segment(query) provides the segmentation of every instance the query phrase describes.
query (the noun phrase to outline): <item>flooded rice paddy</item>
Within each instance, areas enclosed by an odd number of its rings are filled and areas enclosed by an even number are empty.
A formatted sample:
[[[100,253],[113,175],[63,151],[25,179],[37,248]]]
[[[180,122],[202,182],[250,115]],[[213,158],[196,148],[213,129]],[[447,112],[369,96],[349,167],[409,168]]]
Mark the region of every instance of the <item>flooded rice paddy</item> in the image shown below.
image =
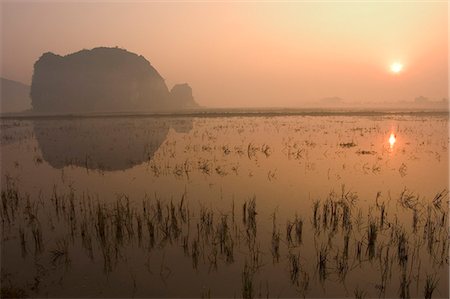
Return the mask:
[[[449,298],[448,151],[448,114],[414,114],[361,115],[214,117],[101,117],[14,119],[1,119],[2,262],[1,269],[2,294],[7,296],[56,297],[352,297],[360,298],[417,297]]]

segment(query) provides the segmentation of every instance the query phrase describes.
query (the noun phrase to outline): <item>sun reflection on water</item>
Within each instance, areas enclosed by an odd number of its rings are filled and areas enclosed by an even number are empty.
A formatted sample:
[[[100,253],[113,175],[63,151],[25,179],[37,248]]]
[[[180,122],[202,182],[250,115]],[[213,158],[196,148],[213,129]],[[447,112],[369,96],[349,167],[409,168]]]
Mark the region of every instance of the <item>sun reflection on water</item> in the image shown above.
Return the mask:
[[[391,133],[389,139],[390,149],[392,150],[395,144],[396,140],[396,135],[393,133]]]

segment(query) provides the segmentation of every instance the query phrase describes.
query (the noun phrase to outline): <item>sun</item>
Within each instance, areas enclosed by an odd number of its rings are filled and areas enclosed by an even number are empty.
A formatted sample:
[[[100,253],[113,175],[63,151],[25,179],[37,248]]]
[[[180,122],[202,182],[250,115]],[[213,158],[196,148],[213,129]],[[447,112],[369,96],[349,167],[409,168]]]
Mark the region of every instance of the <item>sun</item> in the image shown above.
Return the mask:
[[[390,69],[392,73],[396,74],[400,73],[403,69],[403,64],[402,64],[398,62],[395,62],[390,65]]]

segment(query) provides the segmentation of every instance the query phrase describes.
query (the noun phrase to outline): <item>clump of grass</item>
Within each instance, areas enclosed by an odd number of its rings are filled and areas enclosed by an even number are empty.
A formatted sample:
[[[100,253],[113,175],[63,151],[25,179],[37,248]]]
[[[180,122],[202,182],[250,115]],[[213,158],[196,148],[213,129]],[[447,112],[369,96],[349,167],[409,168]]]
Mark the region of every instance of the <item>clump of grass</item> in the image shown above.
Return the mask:
[[[117,201],[114,213],[114,217],[115,221],[114,220],[115,229],[115,233],[116,243],[120,245],[123,243],[123,237],[124,231],[123,233],[124,226],[123,228],[124,222],[124,212],[123,207],[120,201]]]
[[[357,146],[356,143],[355,144],[352,140],[351,142],[344,143],[340,143],[339,146],[343,148],[351,148]]]
[[[350,234],[347,230],[344,236],[344,241],[343,256],[346,258],[348,258],[349,248]]]
[[[444,238],[442,243],[441,258],[441,263],[442,265],[445,261],[446,262],[448,266],[448,263],[449,256],[448,251],[449,251],[448,240],[447,238]]]
[[[273,220],[273,227],[271,245],[271,250],[273,261],[274,262],[279,262],[279,258],[280,256],[279,252],[280,246],[280,233],[277,229],[276,224],[275,215],[274,213]]]
[[[296,240],[298,244],[298,245],[302,244],[302,239],[303,225],[303,221],[300,217],[299,219],[296,215],[295,224],[295,230]]]
[[[217,246],[213,245],[210,253],[208,257],[210,264],[210,269],[217,270],[218,268],[218,263],[217,265],[218,257],[218,253]]]
[[[91,260],[95,259],[94,258],[92,242],[92,240],[89,228],[88,229],[88,224],[86,219],[83,219],[85,220],[81,222],[80,227],[80,232],[82,239],[82,246],[86,249]]]
[[[408,252],[409,244],[408,246],[408,241],[406,233],[402,228],[401,230],[397,232],[397,252],[398,262],[400,266],[405,267],[408,261],[408,256],[409,256]]]
[[[171,224],[170,225],[171,231],[171,235],[176,239],[178,238],[181,232],[181,229],[179,225],[178,220],[177,214],[175,206],[171,200],[170,205],[170,220]]]
[[[181,177],[183,175],[184,171],[182,165],[175,165],[173,170],[173,174],[177,177]]]
[[[292,246],[292,232],[294,225],[295,224],[291,223],[288,219],[286,226],[286,240],[288,244],[289,247]]]
[[[356,258],[360,263],[361,263],[362,256],[361,258],[362,250],[362,241],[356,241],[355,248],[356,254],[355,252]]]
[[[319,208],[320,202],[319,200],[315,200],[313,203],[313,226],[317,233],[320,229],[320,219]]]
[[[149,241],[149,245],[150,249],[154,247],[155,243],[155,226],[151,219],[147,219],[147,226]]]
[[[136,216],[137,229],[138,239],[138,245],[141,246],[142,240],[142,220],[140,216],[138,216],[140,215]]]
[[[409,288],[411,281],[412,280],[408,277],[407,276],[405,271],[404,270],[401,277],[399,293],[399,297],[403,299],[408,298],[410,298],[410,292]]]
[[[323,228],[325,231],[328,227],[329,222],[329,218],[331,211],[330,200],[328,200],[324,202],[322,206],[322,220]]]
[[[36,222],[35,221],[32,227],[32,233],[34,242],[35,254],[42,253],[43,249],[43,245],[42,240],[43,239],[42,234],[42,230],[40,224]]]
[[[56,249],[52,250],[51,253],[51,261],[54,266],[58,265],[61,261],[65,261],[64,262],[67,267],[70,263],[69,252],[68,246],[70,245],[66,239],[63,239],[58,241],[56,245]]]
[[[404,208],[410,209],[412,210],[417,207],[419,199],[419,198],[405,188],[401,193],[399,198],[398,201],[400,205]]]
[[[380,216],[380,229],[383,229],[385,221],[386,215],[386,210],[385,212],[386,206],[385,208],[385,203],[383,202],[380,206],[379,204]]]
[[[374,155],[378,152],[375,151],[365,150],[358,150],[356,153],[356,154],[361,155]]]
[[[342,229],[348,232],[352,229],[351,212],[350,205],[343,201],[341,202],[342,214]]]
[[[309,288],[309,274],[305,271],[301,270],[301,274],[297,288],[300,294],[305,298]]]
[[[217,234],[219,241],[220,248],[221,252],[223,252],[225,245],[226,242],[228,238],[229,230],[228,224],[227,215],[222,215],[221,220],[217,227]]]
[[[369,223],[367,231],[367,236],[368,242],[367,249],[369,257],[369,259],[372,259],[374,257],[375,253],[375,248],[378,232],[378,227],[377,223],[373,220],[370,220]]]
[[[430,255],[433,255],[434,245],[435,245],[436,237],[437,226],[434,220],[433,219],[433,214],[432,216],[433,211],[431,206],[427,206],[427,215],[425,224],[424,229],[424,238],[426,239],[427,243],[427,248]]]
[[[99,203],[98,203],[96,207],[96,221],[95,226],[97,234],[97,236],[99,239],[102,247],[105,247],[107,242],[107,217],[106,212],[104,206]]]
[[[431,299],[432,297],[432,295],[437,286],[439,280],[437,279],[435,275],[426,275],[426,277],[424,289],[423,293],[425,298],[427,299]]]
[[[201,297],[202,299],[205,298],[211,298],[211,290],[210,288],[206,289],[207,288],[203,288],[201,293]]]
[[[189,236],[183,236],[183,245],[182,243],[183,251],[185,256],[189,256],[190,255],[189,252]]]
[[[293,241],[292,232],[294,231],[295,240],[297,245],[298,246],[302,244],[303,224],[303,220],[296,215],[294,221],[292,222],[288,220],[286,226],[286,240],[288,244],[289,247],[293,246]]]
[[[222,149],[223,153],[225,156],[230,154],[231,152],[231,150],[230,150],[228,145],[224,145],[223,147],[222,145]]]
[[[226,260],[226,263],[230,264],[234,262],[234,242],[232,238],[227,238],[227,240],[225,243],[224,248],[224,252]]]
[[[329,251],[327,245],[321,245],[321,247],[317,255],[317,267],[319,274],[319,280],[323,282],[327,277],[328,272],[327,271],[327,263]]]
[[[205,208],[206,207],[201,207],[200,212],[200,223],[198,224],[200,228],[199,232],[200,230],[204,235],[205,239],[209,240],[209,237],[212,233],[213,229],[214,215],[213,211],[210,210]]]
[[[18,209],[20,196],[16,185],[12,178],[8,176],[5,176],[5,188],[2,187],[1,193],[2,207],[1,212],[2,220],[3,224],[6,221],[9,225],[15,218],[16,210]]]
[[[223,176],[227,175],[228,173],[224,168],[219,165],[219,166],[216,167],[215,170],[218,175]]]
[[[247,155],[250,160],[255,157],[256,157],[256,152],[257,152],[259,148],[254,145],[250,142],[248,145],[247,150]]]
[[[245,263],[243,272],[242,273],[242,298],[246,299],[250,299],[254,297],[253,280],[253,272],[252,268],[247,265],[247,263]]]
[[[288,257],[289,263],[289,267],[290,279],[292,284],[297,285],[299,284],[298,278],[299,278],[300,269],[300,265],[299,258],[300,258],[299,254],[296,255],[290,252],[289,253]]]
[[[9,285],[7,286],[2,286],[0,290],[1,299],[2,298],[27,298],[28,296],[25,290],[21,288],[12,286],[13,285]]]
[[[418,226],[419,220],[418,210],[419,209],[415,208],[413,210],[413,232],[416,233],[417,233]]]
[[[198,264],[199,260],[200,250],[199,245],[197,240],[193,240],[191,248],[191,255],[193,268],[196,269],[198,268]]]
[[[198,165],[199,170],[201,170],[203,174],[210,175],[211,173],[211,167],[208,161],[199,161],[199,167]]]
[[[220,247],[220,252],[225,256],[227,264],[228,263],[232,263],[234,260],[234,243],[231,234],[228,222],[228,215],[222,215],[220,223],[218,223],[215,236],[217,240],[218,238],[218,243]]]
[[[365,298],[366,294],[367,293],[363,290],[362,290],[358,287],[356,287],[354,291],[354,297],[357,299],[361,299]]]
[[[161,223],[162,221],[163,214],[162,213],[162,206],[161,201],[160,199],[156,199],[156,215],[158,223]]]
[[[261,147],[261,151],[266,157],[266,158],[270,156],[271,154],[271,149],[269,145],[265,144],[264,143]]]
[[[442,208],[442,202],[446,200],[448,200],[449,191],[448,190],[444,190],[436,194],[432,201],[433,205],[436,208],[434,209],[441,210]]]
[[[262,263],[261,254],[260,245],[254,242],[250,242],[248,245],[249,254],[250,258],[250,262],[249,264],[254,271],[255,271],[261,267],[261,261]]]
[[[183,164],[183,169],[185,174],[188,180],[190,177],[190,175],[189,175],[192,170],[189,161],[186,160]]]
[[[389,250],[390,252],[390,247],[387,247],[386,252],[384,258],[381,257],[382,253],[380,250],[380,268],[381,282],[379,286],[379,298],[385,292],[386,288],[389,271],[392,269],[392,261],[390,258]]]
[[[349,268],[348,259],[344,253],[342,254],[339,253],[339,250],[338,250],[335,257],[337,274],[340,280],[343,281],[344,281],[347,274]]]
[[[244,222],[246,225],[246,229],[247,235],[249,240],[254,240],[256,237],[256,229],[257,231],[256,218],[257,213],[256,210],[256,198],[254,195],[254,197],[244,204],[243,210],[244,214],[246,212],[246,216],[244,215]]]
[[[24,231],[22,227],[19,228],[20,244],[22,257],[26,257],[27,253],[26,238]]]

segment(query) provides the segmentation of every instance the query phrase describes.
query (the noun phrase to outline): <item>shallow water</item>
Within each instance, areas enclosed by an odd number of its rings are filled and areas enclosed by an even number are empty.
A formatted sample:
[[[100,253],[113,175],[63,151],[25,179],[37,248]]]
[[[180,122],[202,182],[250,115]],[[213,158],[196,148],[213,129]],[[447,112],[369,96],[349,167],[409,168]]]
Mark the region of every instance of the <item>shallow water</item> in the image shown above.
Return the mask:
[[[426,286],[433,286],[433,297],[448,297],[448,116],[439,114],[407,115],[403,114],[363,115],[312,115],[232,117],[120,117],[13,119],[1,120],[2,230],[2,285],[25,291],[30,296],[73,297],[267,297],[353,297],[359,295],[370,297],[422,297]],[[396,141],[388,141],[392,133]]]

